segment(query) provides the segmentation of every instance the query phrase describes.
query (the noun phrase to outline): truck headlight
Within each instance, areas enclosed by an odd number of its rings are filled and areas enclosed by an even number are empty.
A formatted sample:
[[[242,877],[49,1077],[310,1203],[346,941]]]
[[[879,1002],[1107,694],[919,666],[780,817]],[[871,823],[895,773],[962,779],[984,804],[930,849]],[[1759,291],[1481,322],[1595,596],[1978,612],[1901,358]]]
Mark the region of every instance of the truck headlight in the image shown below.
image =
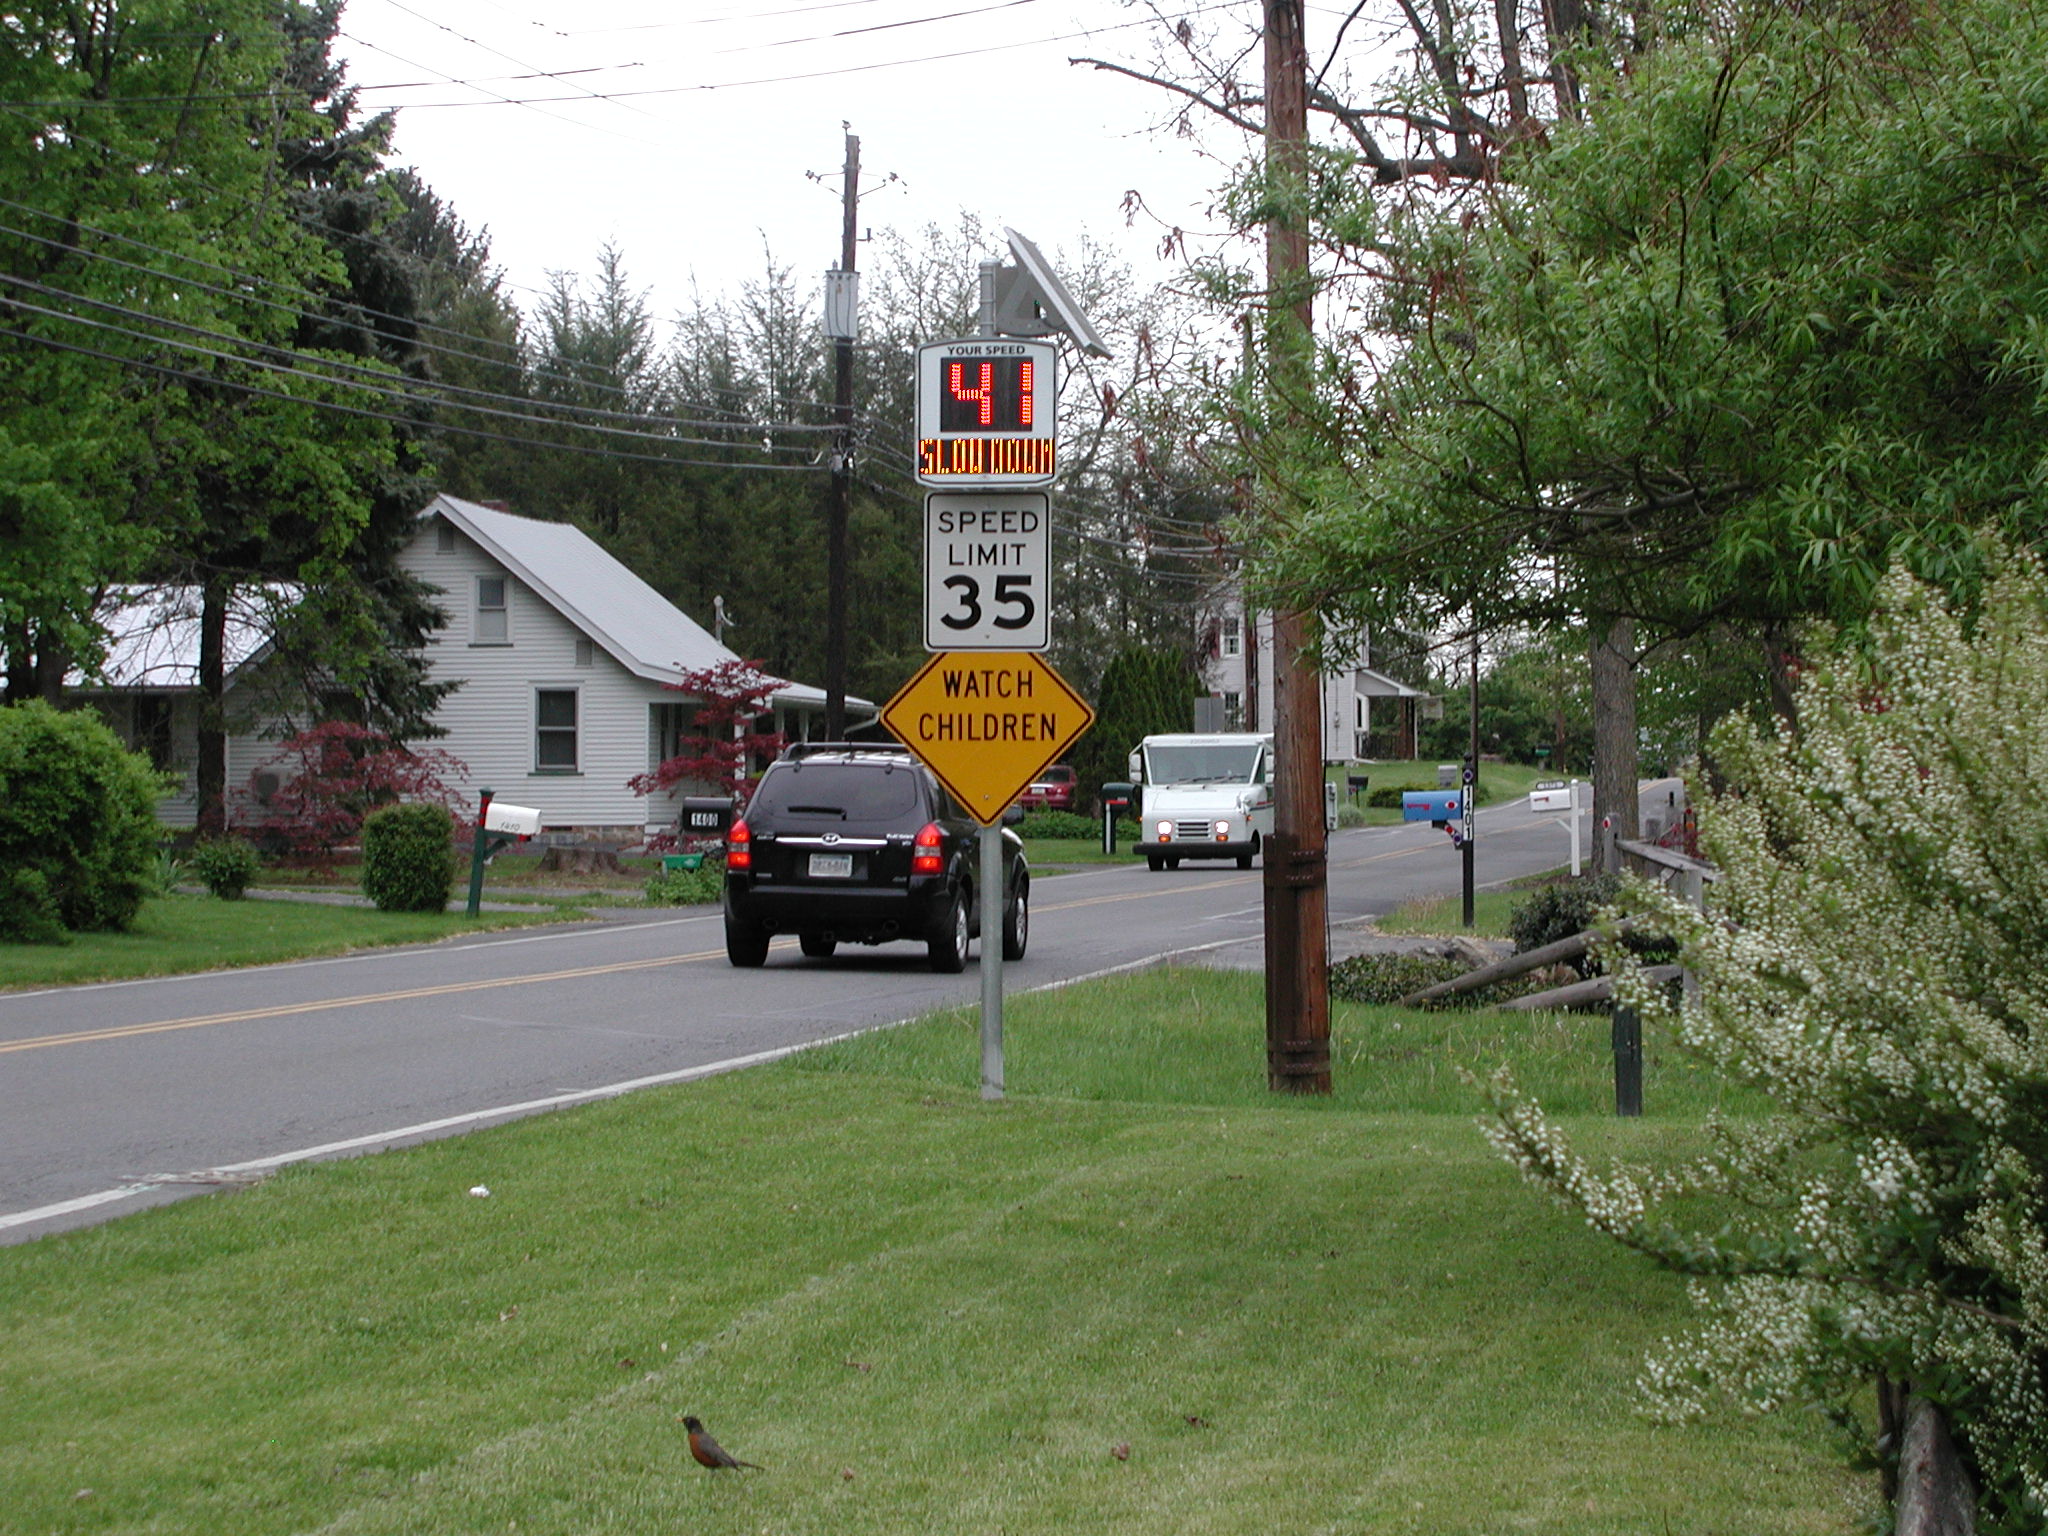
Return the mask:
[[[1216,842],[1226,842],[1230,840],[1232,829],[1231,822],[1225,819],[1218,819],[1213,825],[1213,831]]]
[[[1157,822],[1155,829],[1157,840],[1163,843],[1172,841],[1174,823],[1170,820],[1163,819]]]

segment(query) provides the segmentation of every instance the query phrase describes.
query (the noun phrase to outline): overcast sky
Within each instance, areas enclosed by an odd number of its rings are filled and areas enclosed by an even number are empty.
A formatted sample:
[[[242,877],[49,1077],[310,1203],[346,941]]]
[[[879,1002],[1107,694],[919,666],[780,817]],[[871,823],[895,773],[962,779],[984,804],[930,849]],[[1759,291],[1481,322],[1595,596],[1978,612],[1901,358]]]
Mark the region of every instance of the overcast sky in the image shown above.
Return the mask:
[[[1201,228],[1220,169],[1198,147],[1161,129],[1175,102],[1155,87],[1067,62],[1081,54],[1142,65],[1151,55],[1152,10],[1113,0],[555,0],[348,0],[337,47],[367,109],[400,108],[395,162],[413,165],[472,229],[483,229],[523,308],[554,269],[589,274],[607,240],[621,250],[629,279],[662,317],[689,303],[693,282],[709,297],[762,274],[764,247],[801,275],[838,263],[841,171],[848,128],[861,139],[862,225],[873,229],[955,225],[964,210],[1020,230],[1051,255],[1086,234],[1126,250],[1143,276],[1166,275],[1151,257],[1162,231],[1149,219],[1128,230],[1121,204],[1134,189],[1168,222]],[[1197,0],[1171,13],[1213,20],[1258,13],[1256,0]],[[1310,44],[1334,25],[1311,12]]]

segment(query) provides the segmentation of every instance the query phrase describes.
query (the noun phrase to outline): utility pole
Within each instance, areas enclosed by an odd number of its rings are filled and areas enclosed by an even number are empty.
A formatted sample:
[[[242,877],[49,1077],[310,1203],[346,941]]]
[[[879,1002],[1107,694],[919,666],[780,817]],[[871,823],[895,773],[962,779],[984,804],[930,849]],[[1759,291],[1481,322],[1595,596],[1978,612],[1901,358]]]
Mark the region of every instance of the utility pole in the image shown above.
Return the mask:
[[[1274,834],[1264,849],[1268,1087],[1275,1092],[1331,1093],[1329,1049],[1327,839],[1325,821],[1319,682],[1309,661],[1311,615],[1288,610],[1273,614],[1274,710],[1276,762]],[[1279,427],[1312,386],[1312,315],[1307,218],[1307,105],[1304,0],[1263,0],[1267,171],[1272,212],[1267,225],[1267,347],[1270,413]]]
[[[1475,865],[1476,811],[1480,757],[1479,706],[1480,640],[1477,601],[1472,612],[1473,632],[1470,659],[1468,752],[1464,769],[1460,803],[1462,822],[1461,852],[1462,860],[1462,918],[1464,928],[1475,927]]]
[[[835,376],[834,424],[826,514],[827,592],[824,733],[826,740],[844,740],[846,731],[848,596],[848,532],[850,516],[853,421],[852,377],[855,330],[850,294],[845,321],[834,326]],[[846,133],[842,199],[842,247],[838,281],[852,290],[856,264],[859,161],[859,138]]]

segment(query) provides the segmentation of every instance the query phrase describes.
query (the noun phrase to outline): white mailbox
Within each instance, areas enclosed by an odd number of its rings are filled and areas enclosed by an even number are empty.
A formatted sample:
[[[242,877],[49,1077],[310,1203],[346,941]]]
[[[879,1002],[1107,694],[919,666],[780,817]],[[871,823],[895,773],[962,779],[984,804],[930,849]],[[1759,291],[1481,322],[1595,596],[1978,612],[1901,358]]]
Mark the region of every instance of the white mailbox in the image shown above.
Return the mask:
[[[486,811],[483,824],[486,831],[523,837],[530,837],[540,832],[542,812],[538,809],[520,806],[493,799]]]
[[[1529,795],[1529,807],[1532,813],[1557,812],[1570,812],[1574,810],[1574,789],[1572,785],[1562,781],[1536,783]]]

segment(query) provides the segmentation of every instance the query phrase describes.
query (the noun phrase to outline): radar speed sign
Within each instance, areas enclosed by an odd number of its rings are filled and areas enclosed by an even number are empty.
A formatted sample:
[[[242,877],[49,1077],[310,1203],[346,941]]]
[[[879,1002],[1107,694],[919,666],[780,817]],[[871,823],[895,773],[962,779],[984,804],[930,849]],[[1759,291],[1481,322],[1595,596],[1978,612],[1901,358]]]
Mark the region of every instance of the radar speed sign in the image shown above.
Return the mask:
[[[1057,347],[1049,342],[1001,337],[982,337],[929,343],[918,348],[915,461],[918,481],[925,486],[971,488],[1046,485],[1055,471],[1057,411]]]

